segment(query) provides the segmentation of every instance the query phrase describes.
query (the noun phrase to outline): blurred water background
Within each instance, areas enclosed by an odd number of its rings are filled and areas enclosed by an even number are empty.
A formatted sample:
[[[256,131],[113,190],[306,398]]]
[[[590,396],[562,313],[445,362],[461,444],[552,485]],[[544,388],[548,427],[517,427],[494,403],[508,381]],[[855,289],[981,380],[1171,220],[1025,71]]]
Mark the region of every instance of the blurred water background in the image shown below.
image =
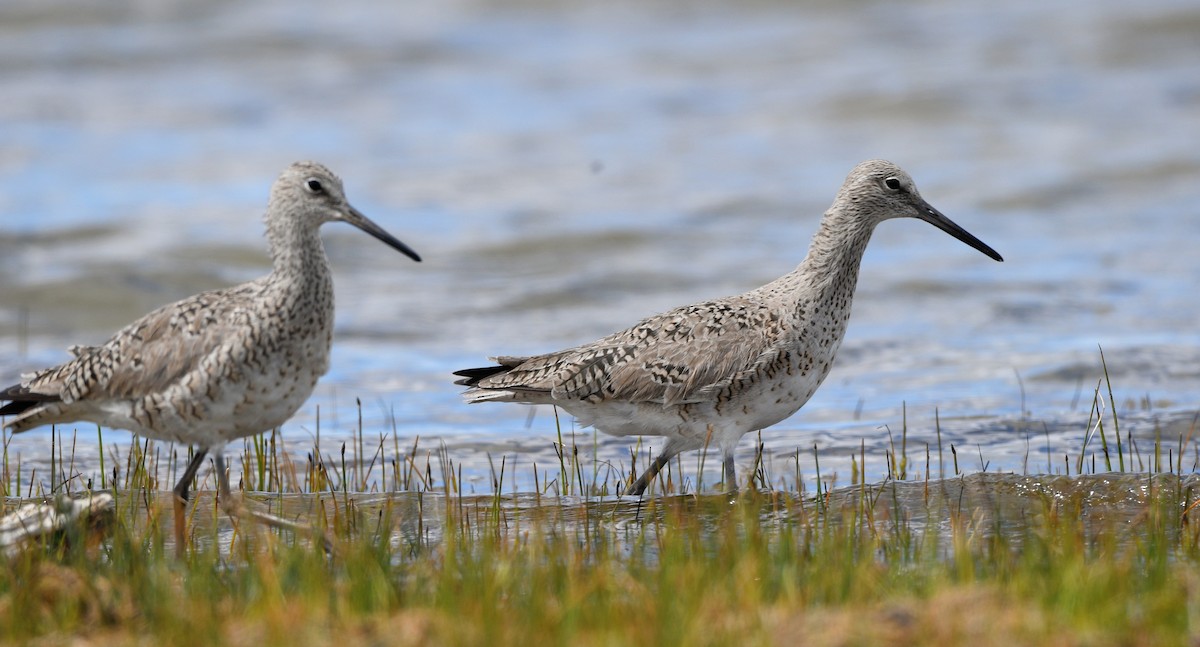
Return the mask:
[[[269,269],[259,220],[271,180],[290,161],[316,158],[342,174],[352,203],[426,257],[418,266],[349,227],[325,227],[339,303],[333,369],[282,435],[299,452],[314,441],[319,407],[322,448],[332,453],[361,423],[368,436],[397,432],[401,445],[444,446],[472,490],[488,491],[491,465],[507,464],[506,489],[531,489],[531,464],[557,465],[553,412],[498,405],[463,406],[449,372],[483,363],[487,355],[540,353],[595,339],[668,307],[750,289],[796,266],[847,171],[863,158],[884,157],[905,166],[930,202],[1006,257],[999,265],[924,223],[907,220],[882,224],[867,253],[847,338],[830,378],[800,414],[761,434],[774,473],[813,475],[815,446],[824,472],[848,482],[849,457],[865,448],[870,481],[887,474],[883,456],[905,427],[913,461],[955,446],[962,471],[1062,472],[1079,457],[1097,387],[1107,401],[1099,350],[1104,351],[1121,428],[1145,453],[1158,433],[1174,446],[1194,428],[1200,390],[1200,256],[1200,6],[1189,0],[957,3],[947,0],[826,2],[581,2],[459,0],[431,3],[133,0],[107,2],[8,0],[0,8],[0,378],[10,384],[24,370],[62,361],[69,343],[96,343],[151,308],[198,291],[254,278]],[[576,440],[598,463],[628,461],[629,442],[575,429]],[[9,458],[34,467],[47,461],[49,432],[37,431],[10,439]],[[84,425],[77,440],[83,458],[96,432]],[[738,463],[748,470],[755,444],[745,439]],[[1193,469],[1197,450],[1189,443],[1183,469]]]

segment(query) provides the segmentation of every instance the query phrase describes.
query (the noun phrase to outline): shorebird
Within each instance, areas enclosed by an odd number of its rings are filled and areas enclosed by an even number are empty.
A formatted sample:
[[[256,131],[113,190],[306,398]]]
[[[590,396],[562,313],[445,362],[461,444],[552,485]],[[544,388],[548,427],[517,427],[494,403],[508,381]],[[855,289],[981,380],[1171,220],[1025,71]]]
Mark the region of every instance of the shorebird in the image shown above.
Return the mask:
[[[861,163],[850,172],[831,207],[825,213],[805,259],[792,272],[744,294],[686,305],[640,321],[634,326],[591,343],[551,353],[529,357],[492,357],[498,365],[457,371],[468,404],[493,401],[556,405],[573,414],[579,423],[615,436],[645,435],[666,437],[665,446],[646,470],[625,491],[638,496],[670,459],[680,452],[712,446],[721,450],[725,488],[736,491],[734,448],[745,433],[770,427],[795,413],[809,400],[829,371],[845,333],[861,260],[875,226],[887,219],[909,217],[924,220],[999,262],[1004,259],[996,252],[924,201],[909,175],[892,162],[873,160]]]
[[[318,380],[329,368],[334,316],[332,274],[318,231],[324,222],[347,222],[418,262],[418,254],[348,204],[341,180],[324,166],[310,161],[290,165],[273,184],[264,220],[273,268],[265,277],[228,288],[204,292],[160,308],[131,323],[100,346],[71,346],[72,361],[21,376],[21,383],[0,391],[1,415],[10,416],[5,426],[18,433],[46,425],[82,421],[128,430],[147,438],[191,445],[198,448],[173,490],[177,552],[184,553],[184,516],[190,485],[208,453],[213,454],[223,509],[234,518],[244,513],[264,523],[295,529],[306,527],[259,512],[244,510],[231,494],[221,449],[228,441],[274,429],[290,418],[309,396]]]

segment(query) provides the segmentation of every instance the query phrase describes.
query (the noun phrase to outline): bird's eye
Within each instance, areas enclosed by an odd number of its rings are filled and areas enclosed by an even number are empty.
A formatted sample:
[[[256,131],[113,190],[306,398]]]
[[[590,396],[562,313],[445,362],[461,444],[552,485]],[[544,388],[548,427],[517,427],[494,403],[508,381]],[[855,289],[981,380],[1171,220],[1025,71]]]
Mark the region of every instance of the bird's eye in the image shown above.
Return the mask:
[[[305,183],[305,188],[310,192],[315,194],[319,194],[323,192],[324,188],[319,180],[309,178]]]
[[[899,179],[895,177],[889,177],[884,180],[885,186],[889,189],[894,191],[898,191],[901,187],[901,183]]]

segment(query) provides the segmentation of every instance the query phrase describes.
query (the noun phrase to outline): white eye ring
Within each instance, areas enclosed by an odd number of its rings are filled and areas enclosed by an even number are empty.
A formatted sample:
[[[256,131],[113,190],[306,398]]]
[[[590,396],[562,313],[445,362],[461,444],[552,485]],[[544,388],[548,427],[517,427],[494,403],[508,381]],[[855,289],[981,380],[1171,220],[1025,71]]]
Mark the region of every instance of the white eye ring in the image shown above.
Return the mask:
[[[889,189],[894,191],[898,191],[901,189],[902,185],[899,179],[895,177],[889,177],[884,180],[884,185]]]
[[[316,194],[324,193],[324,188],[320,181],[314,178],[307,179],[304,184],[305,188],[311,193]]]

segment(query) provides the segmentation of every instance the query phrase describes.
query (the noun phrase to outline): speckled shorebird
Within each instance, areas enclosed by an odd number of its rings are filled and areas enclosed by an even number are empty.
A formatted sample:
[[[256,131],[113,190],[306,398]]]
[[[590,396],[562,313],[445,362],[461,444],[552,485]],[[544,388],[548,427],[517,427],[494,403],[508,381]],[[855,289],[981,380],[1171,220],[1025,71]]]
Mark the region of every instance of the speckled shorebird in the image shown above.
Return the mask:
[[[341,180],[321,164],[305,162],[290,165],[273,184],[264,221],[273,264],[270,275],[226,289],[204,292],[153,311],[121,330],[101,346],[72,346],[73,361],[22,376],[21,383],[0,391],[0,400],[11,401],[0,409],[14,433],[50,424],[84,421],[131,431],[145,437],[197,446],[198,450],[175,487],[175,531],[178,551],[184,548],[184,515],[190,484],[208,453],[213,452],[222,506],[232,516],[244,514],[274,526],[303,527],[260,512],[245,510],[231,495],[221,449],[228,441],[273,429],[288,420],[310,395],[319,378],[328,371],[334,316],[332,274],[318,231],[325,222],[348,222],[418,262],[420,256],[347,203]]]
[[[726,488],[736,490],[734,449],[746,432],[764,429],[792,415],[808,401],[829,371],[846,329],[861,259],[875,226],[886,219],[905,217],[923,219],[999,262],[1003,257],[925,202],[907,173],[888,161],[872,160],[857,165],[848,176],[830,209],[825,213],[805,259],[794,271],[748,293],[685,306],[646,319],[630,328],[588,344],[536,357],[493,357],[499,365],[458,371],[467,403],[494,401],[558,405],[574,415],[580,424],[617,436],[640,435],[664,436],[667,444],[646,471],[626,490],[638,496],[674,455],[710,445],[721,450]]]

